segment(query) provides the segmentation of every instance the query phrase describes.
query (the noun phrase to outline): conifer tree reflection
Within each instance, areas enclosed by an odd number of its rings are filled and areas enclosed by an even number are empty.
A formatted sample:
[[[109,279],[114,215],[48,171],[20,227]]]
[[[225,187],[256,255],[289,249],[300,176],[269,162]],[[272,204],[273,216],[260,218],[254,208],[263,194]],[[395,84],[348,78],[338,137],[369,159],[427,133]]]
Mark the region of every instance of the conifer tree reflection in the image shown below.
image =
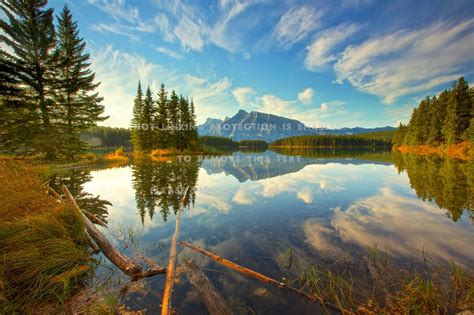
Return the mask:
[[[415,191],[418,197],[423,200],[433,201],[441,208],[448,210],[447,214],[453,221],[457,221],[462,215],[464,211],[468,211],[469,216],[474,220],[474,170],[473,161],[465,162],[454,159],[445,158],[435,155],[427,156],[423,156],[412,154],[393,154],[394,162],[399,172],[406,171],[409,178],[410,184]]]
[[[108,206],[113,205],[108,201],[100,198],[100,196],[95,196],[84,191],[83,188],[84,184],[88,182],[92,179],[91,173],[91,169],[71,169],[55,175],[51,176],[49,180],[49,185],[58,192],[62,192],[61,187],[62,184],[66,185],[81,209],[87,210],[103,221],[107,223],[108,213]]]
[[[147,212],[151,221],[157,209],[165,222],[167,220],[171,211],[175,214],[179,208],[179,204],[184,194],[186,187],[190,185],[189,192],[189,198],[185,201],[185,206],[194,205],[197,179],[200,164],[195,158],[188,161],[180,160],[157,162],[153,162],[147,159],[137,161],[132,167],[132,178],[137,207],[143,224]]]

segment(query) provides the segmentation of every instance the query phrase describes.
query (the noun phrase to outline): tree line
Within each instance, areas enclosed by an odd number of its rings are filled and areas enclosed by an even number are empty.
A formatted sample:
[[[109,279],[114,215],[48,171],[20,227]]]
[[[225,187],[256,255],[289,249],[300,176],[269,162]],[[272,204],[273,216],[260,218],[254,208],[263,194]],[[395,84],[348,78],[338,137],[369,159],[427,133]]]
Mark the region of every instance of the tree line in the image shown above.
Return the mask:
[[[195,148],[199,145],[196,123],[195,109],[193,100],[178,95],[174,90],[169,93],[167,92],[163,83],[157,94],[157,99],[153,99],[153,94],[149,86],[143,94],[141,84],[139,81],[133,107],[133,117],[131,123],[131,142],[135,151],[145,152],[149,152],[155,149],[175,149],[180,151],[191,148]]]
[[[394,153],[392,157],[395,165],[399,172],[405,171],[410,181],[410,185],[415,191],[418,197],[425,201],[434,201],[439,207],[447,210],[447,214],[453,221],[457,221],[466,211],[474,223],[474,168],[470,166],[470,162],[463,162],[454,159],[442,158],[436,155],[426,156],[407,154]]]
[[[131,133],[130,129],[114,127],[96,126],[97,127],[92,127],[82,132],[80,136],[83,141],[87,142],[89,146],[94,147],[121,147],[119,146],[128,147],[131,145],[130,138],[131,140]]]
[[[357,135],[309,135],[305,136],[295,136],[277,140],[269,144],[270,147],[340,147],[375,147],[390,146],[391,141],[386,139],[373,139]]]
[[[70,10],[66,5],[60,15],[56,17],[58,27],[54,26],[53,8],[45,8],[47,0],[3,0],[0,6],[6,18],[0,20],[2,48],[0,50],[0,144],[3,149],[24,154],[32,154],[49,159],[71,159],[85,151],[88,145],[80,139],[80,133],[108,117],[102,116],[105,108],[101,104],[102,99],[95,91],[99,84],[94,82],[95,75],[90,68],[89,55],[85,50],[86,46],[84,40],[79,35],[77,22],[74,21]]]
[[[400,123],[393,140],[394,147],[405,145],[413,146],[418,145],[440,146],[445,144],[449,145],[458,143],[464,141],[474,141],[474,89],[470,88],[466,80],[462,76],[457,82],[453,83],[451,89],[445,90],[437,96],[427,97],[421,101],[418,107],[414,109],[410,120],[407,125]]]

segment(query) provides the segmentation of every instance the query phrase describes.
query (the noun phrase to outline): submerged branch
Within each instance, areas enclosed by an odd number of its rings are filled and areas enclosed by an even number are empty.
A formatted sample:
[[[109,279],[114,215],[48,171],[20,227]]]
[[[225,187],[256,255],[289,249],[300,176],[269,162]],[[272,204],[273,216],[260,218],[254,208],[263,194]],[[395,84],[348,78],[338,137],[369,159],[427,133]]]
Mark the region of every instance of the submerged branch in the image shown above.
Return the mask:
[[[162,302],[162,306],[161,315],[170,314],[171,306],[171,294],[174,281],[175,262],[176,256],[176,250],[177,240],[179,235],[180,225],[180,219],[181,213],[185,205],[189,189],[189,186],[187,186],[184,192],[184,194],[180,202],[178,211],[176,217],[174,234],[173,234],[170,247],[169,260],[165,285]]]
[[[245,267],[239,265],[216,254],[194,245],[186,242],[179,242],[179,244],[183,246],[187,247],[208,257],[220,264],[224,266],[256,279],[266,283],[272,284],[280,288],[285,289],[297,294],[300,297],[312,302],[317,302],[324,307],[328,307],[335,310],[340,311],[340,308],[335,305],[328,302],[319,297],[306,293],[296,288],[292,287],[285,283],[281,282],[257,272]]]
[[[186,274],[188,279],[193,285],[197,290],[204,301],[210,315],[229,315],[234,314],[223,296],[219,293],[211,282],[201,269],[191,260],[185,260]]]

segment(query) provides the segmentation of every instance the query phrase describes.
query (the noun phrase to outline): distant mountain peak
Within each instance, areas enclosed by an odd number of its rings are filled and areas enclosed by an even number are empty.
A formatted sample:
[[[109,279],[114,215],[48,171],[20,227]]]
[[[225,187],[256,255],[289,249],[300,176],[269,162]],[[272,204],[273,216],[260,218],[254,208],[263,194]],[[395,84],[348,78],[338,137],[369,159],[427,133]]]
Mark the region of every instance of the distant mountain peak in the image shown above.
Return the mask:
[[[200,135],[219,136],[230,138],[236,141],[247,140],[263,140],[267,142],[271,142],[280,139],[293,136],[325,134],[357,134],[374,131],[391,130],[397,129],[393,127],[367,128],[358,127],[352,128],[347,127],[339,129],[318,128],[316,129],[307,127],[300,121],[272,114],[255,111],[248,112],[241,109],[232,117],[227,117],[223,120],[219,119],[208,118],[204,124],[198,126],[198,131]]]

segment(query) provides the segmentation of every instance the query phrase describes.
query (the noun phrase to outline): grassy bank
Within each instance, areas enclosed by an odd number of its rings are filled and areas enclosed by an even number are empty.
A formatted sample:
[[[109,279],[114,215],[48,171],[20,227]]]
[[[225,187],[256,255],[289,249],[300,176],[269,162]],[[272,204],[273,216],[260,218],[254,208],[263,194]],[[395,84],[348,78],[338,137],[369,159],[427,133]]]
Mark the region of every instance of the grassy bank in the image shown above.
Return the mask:
[[[60,309],[64,306],[64,302],[82,286],[96,265],[90,254],[84,227],[78,213],[73,207],[58,202],[47,193],[47,189],[42,184],[44,180],[41,174],[47,168],[39,166],[31,167],[21,161],[8,159],[0,159],[0,218],[0,313],[4,314],[17,313],[29,313],[46,307],[50,310]]]
[[[344,258],[332,265],[320,266],[314,266],[301,273],[291,284],[298,286],[303,290],[316,296],[322,301],[326,301],[335,305],[344,314],[460,314],[474,308],[474,275],[472,271],[453,264],[452,268],[430,265],[426,253],[422,251],[424,262],[420,268],[414,268],[406,269],[391,263],[388,255],[373,248],[368,251],[367,255],[355,261]]]

